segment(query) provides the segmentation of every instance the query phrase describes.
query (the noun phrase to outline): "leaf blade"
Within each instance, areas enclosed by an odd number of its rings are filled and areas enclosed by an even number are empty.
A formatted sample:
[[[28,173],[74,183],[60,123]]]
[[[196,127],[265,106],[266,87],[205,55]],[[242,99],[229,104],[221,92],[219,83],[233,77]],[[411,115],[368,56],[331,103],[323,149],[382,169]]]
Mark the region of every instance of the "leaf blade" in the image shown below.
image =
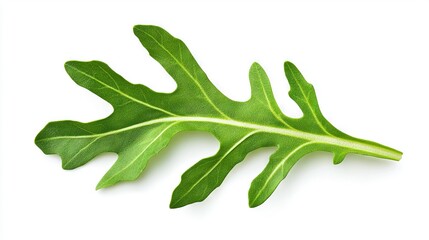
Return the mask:
[[[315,151],[326,151],[334,153],[333,164],[341,163],[347,154],[354,153],[396,160],[401,159],[401,152],[374,142],[351,137],[338,130],[324,118],[320,110],[313,86],[307,82],[297,68],[290,62],[285,63],[285,73],[291,87],[289,94],[303,112],[303,117],[298,119],[287,117],[282,113],[275,100],[267,74],[259,64],[254,63],[248,72],[252,91],[250,100],[245,102],[236,102],[226,97],[213,85],[183,42],[159,27],[144,25],[134,27],[135,34],[152,57],[161,64],[177,83],[177,89],[171,93],[158,93],[140,84],[132,84],[111,69],[108,65],[98,61],[85,62],[71,61],[65,64],[66,71],[76,83],[104,99],[112,105],[114,110],[111,115],[103,119],[87,123],[72,121],[51,122],[42,129],[35,139],[35,144],[46,154],[57,154],[61,156],[63,169],[72,169],[82,166],[99,154],[105,152],[114,152],[118,154],[117,160],[99,182],[97,189],[111,186],[119,182],[134,180],[140,176],[151,158],[165,147],[176,133],[182,131],[204,131],[212,133],[220,142],[220,149],[214,156],[201,160],[184,173],[181,182],[173,193],[171,207],[178,207],[204,200],[215,189],[219,186],[234,166],[243,160],[248,153],[258,148],[268,146],[278,146],[278,150],[272,155],[266,168],[255,178],[249,190],[249,206],[254,207],[265,202],[299,159],[305,154]]]

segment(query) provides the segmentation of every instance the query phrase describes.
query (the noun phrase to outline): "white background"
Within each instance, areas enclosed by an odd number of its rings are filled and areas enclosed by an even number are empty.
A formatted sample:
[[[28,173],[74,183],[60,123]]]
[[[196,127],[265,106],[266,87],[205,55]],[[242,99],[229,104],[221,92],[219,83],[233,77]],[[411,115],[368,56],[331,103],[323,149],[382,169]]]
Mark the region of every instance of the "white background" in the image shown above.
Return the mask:
[[[195,3],[182,1],[173,2],[113,1],[10,1],[1,2],[0,65],[1,94],[0,239],[232,239],[429,239],[429,166],[428,153],[429,9],[428,1],[362,1],[230,2]],[[247,73],[252,61],[258,61],[270,76],[277,100],[286,114],[299,117],[299,110],[287,96],[288,86],[281,66],[286,59],[294,62],[315,87],[323,114],[338,128],[351,135],[379,142],[403,151],[403,160],[397,162],[359,156],[348,156],[342,164],[334,167],[330,153],[315,153],[304,157],[266,203],[254,210],[247,207],[247,192],[251,181],[264,167],[273,149],[262,149],[249,154],[245,161],[234,169],[222,185],[204,202],[173,210],[168,209],[170,197],[183,172],[200,159],[215,154],[218,142],[207,133],[182,133],[175,137],[169,146],[152,160],[147,170],[139,180],[96,192],[94,186],[115,160],[115,154],[105,154],[77,170],[63,171],[58,156],[46,156],[33,144],[34,138],[47,122],[65,119],[91,121],[107,116],[112,110],[110,106],[88,91],[76,85],[64,72],[63,63],[68,60],[102,60],[131,82],[144,84],[158,91],[172,91],[176,84],[147,53],[131,31],[134,24],[151,24],[161,26],[184,41],[213,82],[228,96],[237,100],[246,100],[250,95]]]

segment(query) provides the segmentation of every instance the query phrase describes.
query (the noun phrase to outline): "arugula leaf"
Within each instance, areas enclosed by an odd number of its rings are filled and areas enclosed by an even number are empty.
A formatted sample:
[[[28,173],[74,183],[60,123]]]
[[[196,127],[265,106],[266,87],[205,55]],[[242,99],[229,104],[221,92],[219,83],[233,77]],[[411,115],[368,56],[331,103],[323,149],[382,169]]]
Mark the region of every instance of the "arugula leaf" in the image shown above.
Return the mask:
[[[289,94],[303,112],[302,118],[291,118],[284,115],[275,101],[268,77],[262,67],[256,63],[251,66],[249,74],[251,89],[251,98],[244,102],[233,101],[221,93],[209,80],[184,43],[159,27],[138,25],[134,27],[134,33],[153,58],[158,61],[177,83],[177,89],[172,93],[159,93],[139,84],[132,84],[116,73],[107,65],[98,61],[85,62],[71,61],[65,64],[66,71],[75,82],[107,101],[113,106],[114,112],[107,118],[87,123],[72,121],[51,122],[36,136],[35,143],[46,154],[60,154],[63,169],[73,169],[83,165],[102,152],[114,152],[118,154],[118,159],[97,185],[97,189],[108,187],[122,181],[131,181],[139,177],[152,157],[165,147],[176,133],[186,130],[205,131],[212,133],[220,142],[219,152],[198,162],[184,173],[180,183],[173,193],[170,207],[175,208],[203,200],[216,188],[220,185],[234,166],[242,161],[249,152],[262,147],[273,146],[278,148],[272,155],[265,169],[253,180],[249,192],[249,207],[259,206],[269,197],[299,159],[310,152],[319,151],[333,152],[335,165],[341,163],[347,154],[354,153],[395,160],[399,160],[403,156],[401,152],[379,144],[349,136],[338,130],[327,121],[320,111],[313,86],[306,81],[296,67],[291,62],[285,62],[284,69],[291,88]]]

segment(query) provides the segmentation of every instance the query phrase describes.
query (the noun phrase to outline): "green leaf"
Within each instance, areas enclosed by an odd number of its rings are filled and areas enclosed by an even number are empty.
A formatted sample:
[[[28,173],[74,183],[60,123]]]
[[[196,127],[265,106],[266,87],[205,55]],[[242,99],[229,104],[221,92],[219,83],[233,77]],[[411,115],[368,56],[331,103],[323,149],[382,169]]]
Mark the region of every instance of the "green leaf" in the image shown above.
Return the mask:
[[[328,151],[334,154],[333,160],[335,164],[341,163],[347,154],[354,153],[394,160],[398,160],[403,156],[401,152],[379,144],[349,136],[338,130],[327,121],[321,113],[313,86],[307,82],[297,68],[290,62],[284,63],[284,69],[291,88],[289,94],[303,112],[302,118],[291,118],[284,115],[275,101],[267,74],[259,64],[255,63],[250,68],[249,76],[251,87],[251,98],[244,103],[231,100],[221,93],[209,80],[184,43],[158,26],[134,26],[134,33],[153,58],[158,61],[177,83],[177,89],[172,93],[159,93],[139,84],[131,84],[105,64],[97,61],[85,62],[70,61],[65,64],[66,71],[75,82],[107,101],[113,106],[114,112],[104,119],[86,123],[71,121],[50,122],[37,136],[34,143],[46,154],[57,154],[61,156],[63,169],[73,169],[83,165],[101,153],[106,152],[114,152],[118,154],[118,159],[98,183],[97,189],[108,187],[120,182],[134,180],[142,174],[149,160],[166,146],[174,135],[181,131],[204,131],[212,133],[220,142],[220,148],[216,154],[198,162],[183,174],[181,181],[173,193],[170,208],[176,208],[204,200],[216,188],[220,185],[234,166],[243,161],[248,153],[258,148],[273,146],[278,148],[272,155],[265,169],[253,180],[249,192],[249,206],[254,207],[266,201],[298,160],[306,154],[316,151]]]

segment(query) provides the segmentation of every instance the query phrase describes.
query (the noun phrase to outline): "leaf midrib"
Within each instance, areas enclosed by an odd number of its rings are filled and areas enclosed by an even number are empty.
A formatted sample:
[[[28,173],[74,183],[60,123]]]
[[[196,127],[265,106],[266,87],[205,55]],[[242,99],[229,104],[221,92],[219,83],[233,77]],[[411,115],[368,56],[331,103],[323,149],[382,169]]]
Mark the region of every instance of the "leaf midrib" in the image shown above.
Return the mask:
[[[400,153],[387,147],[379,146],[363,141],[342,138],[334,136],[329,136],[312,133],[290,129],[281,128],[253,123],[226,119],[194,116],[190,117],[185,116],[183,117],[177,116],[179,117],[168,117],[160,118],[136,124],[123,128],[97,134],[73,136],[59,136],[35,140],[36,142],[63,139],[78,139],[83,138],[104,137],[110,135],[116,134],[142,127],[157,124],[171,122],[194,122],[219,124],[238,127],[242,128],[258,130],[262,132],[270,133],[285,136],[307,140],[308,141],[322,143],[346,148],[357,151],[363,154],[378,156],[395,160],[399,160],[401,156]]]

